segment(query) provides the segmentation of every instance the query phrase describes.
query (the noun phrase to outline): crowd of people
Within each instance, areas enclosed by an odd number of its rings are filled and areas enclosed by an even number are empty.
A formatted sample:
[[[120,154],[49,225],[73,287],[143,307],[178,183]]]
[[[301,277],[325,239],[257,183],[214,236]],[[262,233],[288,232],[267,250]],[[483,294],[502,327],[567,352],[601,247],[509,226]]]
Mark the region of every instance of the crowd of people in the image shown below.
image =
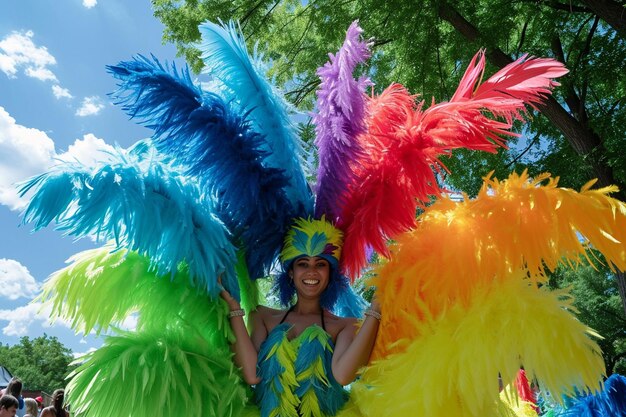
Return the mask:
[[[0,390],[0,417],[11,417],[15,416],[22,417],[69,417],[69,413],[66,408],[65,401],[65,393],[64,389],[58,389],[53,392],[49,406],[45,407],[43,396],[38,396],[34,398],[24,398],[22,395],[23,384],[20,378],[13,377],[5,389]]]

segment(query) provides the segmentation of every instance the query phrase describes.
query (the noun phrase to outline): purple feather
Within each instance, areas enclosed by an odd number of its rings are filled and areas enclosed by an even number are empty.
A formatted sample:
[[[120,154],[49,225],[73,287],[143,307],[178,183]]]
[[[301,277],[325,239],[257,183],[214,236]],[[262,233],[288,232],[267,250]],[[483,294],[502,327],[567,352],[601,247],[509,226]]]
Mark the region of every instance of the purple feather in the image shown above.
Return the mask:
[[[317,175],[315,217],[320,218],[323,214],[334,223],[338,220],[340,213],[340,198],[353,177],[351,165],[364,153],[357,141],[357,136],[365,131],[366,97],[364,93],[366,87],[372,84],[368,78],[362,77],[356,80],[352,77],[356,65],[363,62],[370,56],[369,44],[361,39],[362,30],[356,21],[349,26],[344,44],[336,55],[329,54],[330,61],[316,71],[322,81],[317,94],[317,114],[313,117],[316,128],[316,144],[319,151],[319,165]]]

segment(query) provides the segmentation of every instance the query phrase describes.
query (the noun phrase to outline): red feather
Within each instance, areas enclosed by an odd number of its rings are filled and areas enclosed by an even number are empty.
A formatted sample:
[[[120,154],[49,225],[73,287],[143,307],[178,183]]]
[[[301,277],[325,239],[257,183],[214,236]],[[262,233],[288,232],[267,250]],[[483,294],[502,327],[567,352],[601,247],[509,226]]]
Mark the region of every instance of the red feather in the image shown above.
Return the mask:
[[[343,271],[353,277],[358,275],[362,267],[366,264],[365,249],[368,245],[381,254],[387,256],[386,240],[415,226],[416,209],[428,202],[430,197],[440,195],[442,190],[437,181],[437,174],[447,169],[439,159],[441,155],[449,155],[453,149],[464,148],[495,153],[499,147],[505,147],[506,143],[502,136],[519,136],[510,131],[514,120],[522,120],[526,112],[525,104],[534,105],[550,92],[550,88],[558,84],[551,79],[568,73],[565,67],[555,60],[523,57],[508,65],[482,84],[478,85],[483,76],[485,63],[484,52],[480,50],[471,61],[451,101],[434,105],[423,112],[423,102],[416,103],[415,98],[400,84],[392,84],[380,96],[371,98],[368,105],[367,133],[360,137],[365,153],[364,157],[355,163],[355,180],[348,188],[341,201],[341,220],[338,226],[343,230],[345,238],[342,256]]]

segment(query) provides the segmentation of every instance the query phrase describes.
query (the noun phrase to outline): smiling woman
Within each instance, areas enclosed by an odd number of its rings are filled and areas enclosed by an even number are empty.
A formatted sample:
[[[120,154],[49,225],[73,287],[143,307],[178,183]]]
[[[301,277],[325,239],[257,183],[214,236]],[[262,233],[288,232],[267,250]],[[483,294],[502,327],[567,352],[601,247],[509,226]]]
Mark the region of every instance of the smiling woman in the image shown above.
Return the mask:
[[[241,368],[246,382],[254,385],[262,416],[275,415],[280,407],[288,415],[299,415],[315,401],[325,415],[334,415],[349,398],[343,387],[355,379],[358,369],[366,365],[374,345],[380,318],[380,307],[374,299],[358,332],[356,319],[339,317],[330,312],[340,292],[348,288],[347,278],[338,273],[342,233],[325,220],[311,220],[299,219],[287,235],[281,257],[283,272],[278,278],[277,285],[284,303],[293,302],[288,309],[282,311],[261,306],[251,315],[249,335],[243,320],[243,311],[237,301],[225,290],[220,293],[230,307],[230,320],[236,339],[234,345],[235,361]]]

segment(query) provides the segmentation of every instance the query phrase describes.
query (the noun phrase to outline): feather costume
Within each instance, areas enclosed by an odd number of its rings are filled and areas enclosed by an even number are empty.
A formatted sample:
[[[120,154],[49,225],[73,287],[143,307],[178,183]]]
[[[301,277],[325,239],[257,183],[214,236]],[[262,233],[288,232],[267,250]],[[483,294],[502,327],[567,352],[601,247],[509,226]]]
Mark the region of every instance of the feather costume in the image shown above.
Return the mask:
[[[107,68],[120,84],[113,96],[130,117],[155,131],[151,140],[106,156],[93,170],[78,164],[64,164],[29,181],[21,190],[34,192],[23,219],[41,228],[55,221],[65,233],[78,237],[93,235],[109,243],[102,248],[76,255],[69,266],[51,277],[40,299],[52,303],[54,316],[70,321],[75,331],[111,333],[101,348],[82,359],[68,386],[68,399],[82,416],[171,416],[183,409],[196,415],[296,417],[347,416],[507,416],[521,413],[515,389],[503,397],[498,396],[497,375],[512,381],[521,366],[556,397],[573,394],[575,388],[598,390],[604,369],[594,332],[572,316],[572,301],[567,291],[549,291],[543,285],[545,268],[552,270],[560,263],[600,262],[588,257],[586,247],[591,244],[611,266],[625,270],[626,207],[607,195],[615,189],[590,190],[591,182],[579,193],[558,187],[555,179],[514,174],[503,182],[488,177],[478,199],[457,204],[444,197],[437,175],[446,169],[440,158],[459,148],[493,152],[506,145],[514,121],[524,119],[527,107],[540,102],[567,70],[555,60],[523,56],[483,82],[485,53],[476,54],[451,100],[427,107],[403,86],[394,83],[378,95],[366,96],[367,76],[355,76],[355,68],[369,57],[369,46],[356,22],[349,27],[343,47],[317,72],[321,79],[315,121],[319,154],[315,209],[301,159],[300,145],[289,117],[291,109],[265,76],[260,58],[250,56],[237,25],[202,23],[200,50],[216,88],[209,92],[194,83],[187,71],[142,57]],[[332,338],[321,329],[309,326],[296,340],[287,340],[287,326],[279,325],[268,335],[259,354],[260,381],[253,397],[233,363],[229,345],[233,339],[223,302],[218,297],[218,278],[249,312],[260,302],[255,280],[278,268],[276,287],[284,304],[294,295],[287,282],[288,267],[300,256],[319,256],[328,260],[332,274],[320,302],[324,308],[360,317],[364,305],[345,275],[358,276],[373,250],[387,259],[374,269],[383,316],[371,362],[352,386],[350,399],[332,376]],[[134,332],[118,330],[123,322],[137,319]],[[416,221],[416,207],[426,209]],[[432,197],[439,201],[425,208]]]

